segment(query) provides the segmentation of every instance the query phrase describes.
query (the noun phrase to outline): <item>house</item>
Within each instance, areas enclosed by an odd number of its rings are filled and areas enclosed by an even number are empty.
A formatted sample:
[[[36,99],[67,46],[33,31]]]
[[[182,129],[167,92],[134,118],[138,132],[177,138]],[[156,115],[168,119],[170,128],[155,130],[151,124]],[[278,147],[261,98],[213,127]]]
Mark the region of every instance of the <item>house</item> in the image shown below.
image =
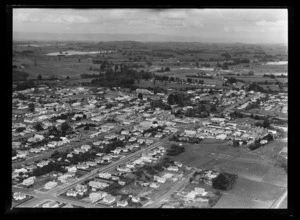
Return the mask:
[[[165,173],[163,176],[163,178],[168,179],[172,178],[174,174],[170,173]]]
[[[71,176],[67,174],[64,175],[62,175],[58,177],[58,180],[62,182],[62,183],[66,183],[68,178]]]
[[[124,186],[126,182],[122,181],[118,181],[118,184],[122,186]]]
[[[143,144],[145,141],[145,139],[138,139],[138,141],[136,141],[140,144]]]
[[[164,177],[160,177],[155,175],[153,177],[155,178],[153,179],[160,183],[165,183],[166,179]]]
[[[75,154],[83,153],[86,152],[84,149],[76,148],[73,150]]]
[[[268,143],[268,140],[262,140],[261,139],[260,144],[264,144]]]
[[[13,194],[13,198],[16,200],[22,200],[26,198],[26,194],[20,192],[16,192]]]
[[[194,190],[196,193],[202,195],[200,196],[204,196],[208,193],[205,191],[205,189],[199,187],[195,187]]]
[[[78,192],[72,189],[70,190],[68,190],[66,194],[68,196],[72,197],[76,197],[78,193]]]
[[[22,185],[27,186],[27,187],[34,184],[34,179],[30,178],[26,178],[28,179],[24,179],[22,183]]]
[[[132,196],[131,198],[132,202],[137,202],[135,203],[140,202],[140,197],[136,196]]]
[[[198,193],[194,191],[189,192],[187,195],[184,196],[188,199],[195,199],[195,198]]]
[[[42,167],[48,165],[50,161],[42,161],[36,165],[39,167]]]
[[[128,130],[124,130],[120,132],[122,133],[120,134],[125,135],[129,135],[129,131]]]
[[[106,197],[107,195],[107,193],[105,192],[93,192],[89,194],[89,199],[93,202],[95,202],[101,199]]]
[[[126,207],[128,204],[129,203],[125,200],[121,201],[118,201],[117,204],[118,207]]]
[[[103,202],[110,204],[113,204],[111,203],[115,202],[116,198],[113,196],[109,194],[108,194],[103,198]]]
[[[112,157],[111,155],[105,155],[105,157],[104,155],[102,159],[105,160],[109,161],[113,158]]]
[[[89,168],[90,167],[86,164],[79,164],[78,166],[77,164],[77,169],[83,169],[84,170]]]
[[[226,134],[220,134],[216,136],[216,139],[225,140],[227,136]]]
[[[169,166],[167,169],[167,170],[172,171],[178,171],[178,167],[176,166]]]
[[[47,182],[44,187],[44,188],[48,190],[51,189],[52,189],[58,185],[57,182],[53,181],[49,181],[51,182]]]
[[[91,181],[88,183],[89,185],[90,186],[97,189],[102,189],[110,185],[108,184],[103,182],[97,181]]]
[[[76,166],[71,166],[73,167],[69,167],[67,168],[68,172],[74,173],[78,171],[77,170]]]
[[[150,185],[150,183],[148,182],[142,182],[140,183],[142,187],[143,185],[145,187]]]
[[[146,145],[149,145],[153,143],[154,141],[150,139],[147,139],[146,141]]]
[[[151,188],[158,188],[160,185],[158,183],[154,182],[153,181],[150,185]]]
[[[88,185],[84,185],[78,184],[75,186],[75,190],[79,193],[83,193],[87,192],[88,187],[86,186]]]
[[[132,163],[128,163],[127,165],[126,163],[126,167],[130,168],[134,168],[136,166]]]
[[[108,179],[110,179],[112,175],[109,173],[99,173],[99,175],[97,175],[101,178]]]
[[[183,164],[181,162],[175,161],[174,160],[174,164],[179,167],[182,167]]]
[[[129,139],[129,142],[135,142],[137,139],[138,138],[132,137]]]
[[[185,135],[190,136],[195,136],[196,132],[197,131],[191,130],[186,130],[184,131]]]
[[[87,145],[82,145],[81,148],[83,150],[86,152],[91,149],[91,146]]]
[[[93,161],[87,161],[86,164],[87,165],[92,167],[97,165],[97,163]]]
[[[112,176],[111,179],[117,181],[120,179],[118,176]]]

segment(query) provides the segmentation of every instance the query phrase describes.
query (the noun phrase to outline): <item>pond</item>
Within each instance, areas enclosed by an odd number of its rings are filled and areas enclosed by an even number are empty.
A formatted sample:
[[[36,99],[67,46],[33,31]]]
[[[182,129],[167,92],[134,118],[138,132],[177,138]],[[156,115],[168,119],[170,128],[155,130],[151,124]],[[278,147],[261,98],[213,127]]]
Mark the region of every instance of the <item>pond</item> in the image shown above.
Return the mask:
[[[288,61],[278,61],[274,62],[268,62],[264,65],[287,65],[288,63]]]

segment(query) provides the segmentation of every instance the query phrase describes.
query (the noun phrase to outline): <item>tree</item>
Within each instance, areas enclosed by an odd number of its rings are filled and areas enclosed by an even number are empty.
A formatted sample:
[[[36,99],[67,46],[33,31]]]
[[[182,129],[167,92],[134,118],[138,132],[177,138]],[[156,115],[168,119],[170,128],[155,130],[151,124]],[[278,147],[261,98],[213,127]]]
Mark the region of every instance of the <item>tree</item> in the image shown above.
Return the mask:
[[[225,70],[229,69],[228,68],[228,66],[227,62],[224,62],[222,65],[222,69]]]
[[[169,105],[174,105],[175,104],[174,95],[172,92],[171,94],[169,94],[167,101]]]
[[[71,129],[71,126],[66,122],[65,122],[61,124],[61,129],[63,133],[64,131],[64,133]]]
[[[248,75],[254,75],[254,71],[252,70],[251,69],[248,73]]]
[[[68,81],[70,79],[68,75],[66,78]]]
[[[42,80],[42,76],[39,74],[37,78],[37,80]]]
[[[81,61],[81,59],[79,57],[78,60],[79,64]]]
[[[264,123],[262,124],[264,128],[268,128],[270,125],[270,123],[268,119],[266,119],[262,122]]]
[[[233,147],[238,147],[239,145],[239,141],[238,140],[234,140],[233,143]]]
[[[39,123],[34,126],[32,127],[38,131],[40,131],[44,130],[44,129],[41,124],[42,123]]]
[[[17,133],[18,132],[21,132],[25,130],[27,128],[23,127],[20,127],[16,128]]]
[[[143,95],[144,94],[140,93],[139,92],[138,97],[141,101],[143,99]]]
[[[28,109],[30,112],[34,112],[35,108],[34,103],[30,103],[29,105],[28,103]]]
[[[221,172],[216,178],[212,179],[212,184],[213,188],[223,190],[228,190],[232,189],[233,184],[236,182],[237,176],[238,175],[232,174],[227,173],[225,172]]]

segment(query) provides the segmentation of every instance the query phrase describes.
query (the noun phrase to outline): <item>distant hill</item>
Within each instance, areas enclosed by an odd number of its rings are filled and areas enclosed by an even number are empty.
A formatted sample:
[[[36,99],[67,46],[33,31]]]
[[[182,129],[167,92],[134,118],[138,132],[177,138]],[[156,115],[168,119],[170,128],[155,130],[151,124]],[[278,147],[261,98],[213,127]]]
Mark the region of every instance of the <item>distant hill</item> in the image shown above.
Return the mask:
[[[209,42],[210,39],[206,39],[197,37],[175,36],[171,35],[149,34],[120,34],[88,33],[73,34],[67,33],[45,33],[39,32],[41,33],[21,32],[13,32],[13,40],[16,41],[28,41],[26,40],[33,41],[33,40],[40,41],[91,41],[95,42],[106,41],[127,41],[152,42],[192,42],[190,41],[197,42]]]

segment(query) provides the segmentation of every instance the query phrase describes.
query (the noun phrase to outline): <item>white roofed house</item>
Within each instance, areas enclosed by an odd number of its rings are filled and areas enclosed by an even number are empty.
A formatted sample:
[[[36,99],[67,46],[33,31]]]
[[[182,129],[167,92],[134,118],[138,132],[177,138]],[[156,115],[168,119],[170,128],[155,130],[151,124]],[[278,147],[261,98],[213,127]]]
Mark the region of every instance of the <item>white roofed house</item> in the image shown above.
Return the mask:
[[[78,192],[73,189],[69,190],[66,192],[66,195],[72,197],[76,197],[78,193]]]
[[[82,195],[83,193],[87,192],[88,188],[87,185],[77,184],[75,187],[75,189],[78,193]]]
[[[97,165],[97,162],[92,161],[88,161],[85,163],[89,166],[93,167]]]
[[[154,182],[153,181],[150,185],[151,188],[158,188],[160,185],[158,183]]]
[[[116,198],[113,196],[109,194],[108,194],[103,198],[103,202],[107,203],[108,204],[113,204],[111,203],[115,202]]]
[[[87,145],[82,145],[81,148],[83,150],[86,152],[90,150],[91,148],[91,146]]]
[[[68,181],[66,180],[72,176],[69,174],[65,174],[60,176],[59,175],[58,179],[60,182],[65,183]]]
[[[102,182],[98,181],[90,181],[89,184],[89,186],[93,187],[91,188],[102,189],[106,187],[110,185],[107,183]]]
[[[25,194],[21,192],[16,192],[13,194],[13,198],[16,200],[22,200],[26,198],[26,194]]]
[[[125,200],[121,201],[117,201],[117,206],[120,207],[126,207],[128,204],[129,203]]]
[[[73,173],[77,172],[77,170],[76,166],[72,166],[67,168],[68,172],[72,172],[70,173],[74,172]]]
[[[135,142],[137,139],[138,138],[132,137],[129,139],[129,142]]]
[[[111,155],[106,155],[101,158],[104,160],[110,161],[112,158],[112,156]]]
[[[27,187],[34,184],[34,178],[26,178],[28,179],[24,179],[22,183],[22,185],[27,186]]]
[[[45,189],[49,189],[48,190],[53,188],[57,186],[57,182],[53,181],[49,181],[51,182],[47,182],[44,187]]]
[[[160,183],[165,183],[166,179],[163,177],[158,176],[154,175],[153,177],[155,178],[153,179]]]
[[[226,134],[220,134],[216,136],[216,139],[225,140],[227,136]]]
[[[182,167],[183,164],[181,162],[175,161],[174,160],[174,164],[179,167]]]
[[[99,173],[99,175],[97,175],[101,178],[108,179],[110,179],[112,175],[109,173]]]
[[[84,169],[84,170],[89,168],[90,167],[86,164],[78,164],[77,167],[77,169]]]
[[[38,167],[42,167],[47,165],[51,162],[49,161],[42,161],[38,163],[37,164]]]
[[[178,171],[178,167],[176,166],[169,166],[167,169],[167,170],[172,171]]]

